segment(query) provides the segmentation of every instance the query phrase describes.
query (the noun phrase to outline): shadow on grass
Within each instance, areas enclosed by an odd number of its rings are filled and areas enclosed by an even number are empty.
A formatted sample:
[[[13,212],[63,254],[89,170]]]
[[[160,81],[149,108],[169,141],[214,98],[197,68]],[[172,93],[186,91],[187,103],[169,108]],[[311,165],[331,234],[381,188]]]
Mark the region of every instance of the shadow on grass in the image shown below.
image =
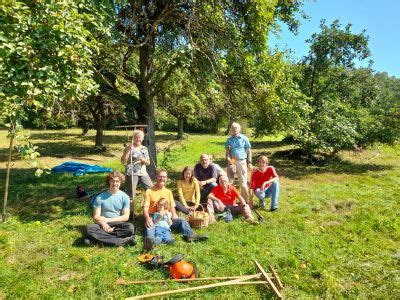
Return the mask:
[[[71,157],[78,159],[93,160],[86,157],[89,155],[100,155],[106,157],[114,157],[115,155],[109,152],[105,152],[97,150],[93,146],[89,145],[77,144],[73,144],[69,142],[59,142],[47,143],[36,143],[35,146],[37,146],[40,153],[41,157],[54,157],[58,158]],[[0,149],[0,162],[6,162],[8,158],[8,149]],[[21,160],[19,154],[15,151],[13,151],[12,161],[16,161]]]
[[[93,146],[90,145],[74,144],[73,145],[69,142],[56,142],[54,143],[36,143],[35,146],[38,146],[42,157],[56,157],[61,158],[70,156],[79,157],[83,157],[94,154],[99,153],[99,152],[95,150]]]
[[[81,183],[88,192],[97,192],[103,190],[105,174],[87,174],[79,177],[68,174],[59,174],[57,173],[35,177],[33,169],[12,169],[10,177],[9,197],[7,210],[13,215],[18,217],[21,222],[26,223],[37,221],[41,222],[55,220],[75,216],[84,215],[91,216],[91,209],[88,204],[90,200],[90,197],[83,200],[76,198],[76,186]],[[5,174],[5,170],[0,168],[0,177],[4,179]],[[4,186],[0,186],[0,193],[4,193]]]
[[[349,161],[340,159],[339,157],[327,158],[319,160],[314,160],[311,164],[308,158],[302,155],[298,149],[291,149],[289,150],[285,150],[274,152],[270,157],[270,164],[274,166],[282,176],[292,179],[300,179],[305,176],[316,174],[321,175],[325,173],[346,174],[360,174],[372,171],[376,172],[380,171],[393,169],[394,167],[390,165],[385,165],[356,163]]]

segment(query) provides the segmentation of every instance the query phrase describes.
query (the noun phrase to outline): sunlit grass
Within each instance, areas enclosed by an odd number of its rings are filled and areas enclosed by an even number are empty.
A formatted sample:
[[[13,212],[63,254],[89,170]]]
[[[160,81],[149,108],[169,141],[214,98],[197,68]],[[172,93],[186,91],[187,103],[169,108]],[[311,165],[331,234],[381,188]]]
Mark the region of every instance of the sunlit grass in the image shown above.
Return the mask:
[[[282,189],[278,213],[261,212],[267,220],[258,226],[253,226],[238,219],[228,224],[221,222],[199,231],[210,236],[207,243],[188,244],[175,235],[177,242],[174,246],[162,245],[155,250],[169,260],[175,253],[183,253],[187,259],[196,262],[202,276],[227,276],[256,273],[251,259],[258,259],[263,266],[275,265],[285,287],[282,294],[287,298],[371,298],[392,299],[399,291],[399,253],[400,146],[392,147],[383,146],[365,150],[358,158],[349,152],[341,153],[341,159],[312,165],[280,155],[280,151],[292,148],[277,137],[252,140],[255,154],[267,152],[281,177]],[[9,208],[12,217],[0,225],[0,298],[120,298],[163,290],[184,287],[178,283],[167,285],[119,286],[114,283],[117,278],[134,279],[162,279],[168,276],[166,270],[149,271],[139,264],[136,258],[142,251],[141,229],[138,230],[138,246],[130,248],[83,247],[81,237],[82,226],[91,222],[90,209],[85,201],[75,200],[75,186],[82,183],[87,190],[96,191],[104,188],[104,174],[85,175],[78,178],[68,174],[52,174],[34,178],[33,170],[15,157],[11,177]],[[129,139],[124,131],[106,131],[105,143],[110,147],[106,155],[93,151],[93,130],[88,137],[80,137],[77,129],[57,131],[32,131],[32,141],[40,146],[42,163],[52,166],[71,160],[123,169],[119,159],[124,145]],[[174,133],[158,132],[159,148],[158,161],[171,172],[169,186],[174,187],[176,178],[184,165],[194,165],[203,151],[214,154],[216,161],[224,166],[224,145],[226,135],[189,135],[183,142],[176,142]],[[221,288],[181,295],[186,297],[251,298],[270,297],[271,293],[263,286]],[[3,178],[8,144],[5,131],[0,131],[0,155],[1,178]]]

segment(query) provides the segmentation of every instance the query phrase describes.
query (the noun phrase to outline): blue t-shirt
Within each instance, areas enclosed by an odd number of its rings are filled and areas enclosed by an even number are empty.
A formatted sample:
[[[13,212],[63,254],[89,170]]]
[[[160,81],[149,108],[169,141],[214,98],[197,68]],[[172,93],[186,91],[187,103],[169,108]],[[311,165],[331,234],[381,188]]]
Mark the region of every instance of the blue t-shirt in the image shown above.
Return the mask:
[[[93,204],[93,208],[101,208],[101,216],[108,218],[113,218],[121,216],[123,209],[130,209],[130,198],[126,193],[122,191],[118,191],[118,193],[114,195],[109,192],[110,191],[105,191],[97,196]]]
[[[233,136],[233,135],[227,139],[225,146],[225,148],[230,150],[230,157],[233,158],[240,160],[248,158],[247,157],[247,149],[251,148],[251,146],[249,140],[245,135],[241,134],[240,133],[237,137]]]

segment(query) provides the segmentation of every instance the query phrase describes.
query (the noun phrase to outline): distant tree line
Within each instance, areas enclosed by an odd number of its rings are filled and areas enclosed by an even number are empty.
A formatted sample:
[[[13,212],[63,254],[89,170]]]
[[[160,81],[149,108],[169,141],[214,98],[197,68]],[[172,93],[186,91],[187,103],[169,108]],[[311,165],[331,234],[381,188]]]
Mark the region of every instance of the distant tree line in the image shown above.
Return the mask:
[[[353,33],[350,24],[343,26],[337,20],[331,24],[321,21],[320,32],[313,34],[309,40],[309,54],[299,61],[289,61],[283,53],[270,47],[267,37],[271,30],[279,30],[279,22],[285,22],[294,33],[298,30],[302,1],[174,1],[152,0],[140,1],[84,0],[74,1],[68,0],[61,3],[54,1],[13,1],[1,3],[0,68],[1,78],[0,95],[4,100],[1,105],[1,122],[5,124],[16,123],[32,128],[65,128],[73,126],[96,129],[95,146],[103,147],[103,129],[126,124],[147,124],[150,154],[155,158],[155,129],[176,130],[178,138],[183,138],[185,132],[201,131],[216,132],[222,127],[228,128],[234,120],[246,120],[257,136],[280,133],[290,137],[307,154],[323,153],[334,155],[340,150],[369,145],[378,142],[393,144],[399,138],[400,118],[400,79],[372,71],[372,66],[359,68],[356,62],[369,59],[368,37],[365,32]]]

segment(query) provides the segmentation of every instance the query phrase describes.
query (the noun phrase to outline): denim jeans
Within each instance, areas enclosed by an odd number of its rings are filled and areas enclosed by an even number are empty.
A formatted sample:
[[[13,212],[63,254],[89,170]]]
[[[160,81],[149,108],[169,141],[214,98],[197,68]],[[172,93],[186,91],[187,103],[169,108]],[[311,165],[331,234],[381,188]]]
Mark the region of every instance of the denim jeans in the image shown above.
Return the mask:
[[[160,226],[155,226],[155,239],[154,244],[157,245],[161,243],[165,243],[170,244],[174,242],[175,241],[171,234],[170,228],[168,228]]]
[[[265,198],[267,198],[271,197],[271,204],[270,209],[274,209],[278,208],[279,188],[279,181],[275,181],[271,183],[271,184],[267,189],[263,190],[255,190],[255,194],[259,200],[262,208],[265,208]]]
[[[189,224],[187,221],[179,218],[175,219],[170,227],[171,230],[182,234],[184,238],[186,238],[194,233]],[[145,225],[144,228],[144,237],[146,237],[150,239],[155,240],[155,227],[154,225],[148,229]]]

